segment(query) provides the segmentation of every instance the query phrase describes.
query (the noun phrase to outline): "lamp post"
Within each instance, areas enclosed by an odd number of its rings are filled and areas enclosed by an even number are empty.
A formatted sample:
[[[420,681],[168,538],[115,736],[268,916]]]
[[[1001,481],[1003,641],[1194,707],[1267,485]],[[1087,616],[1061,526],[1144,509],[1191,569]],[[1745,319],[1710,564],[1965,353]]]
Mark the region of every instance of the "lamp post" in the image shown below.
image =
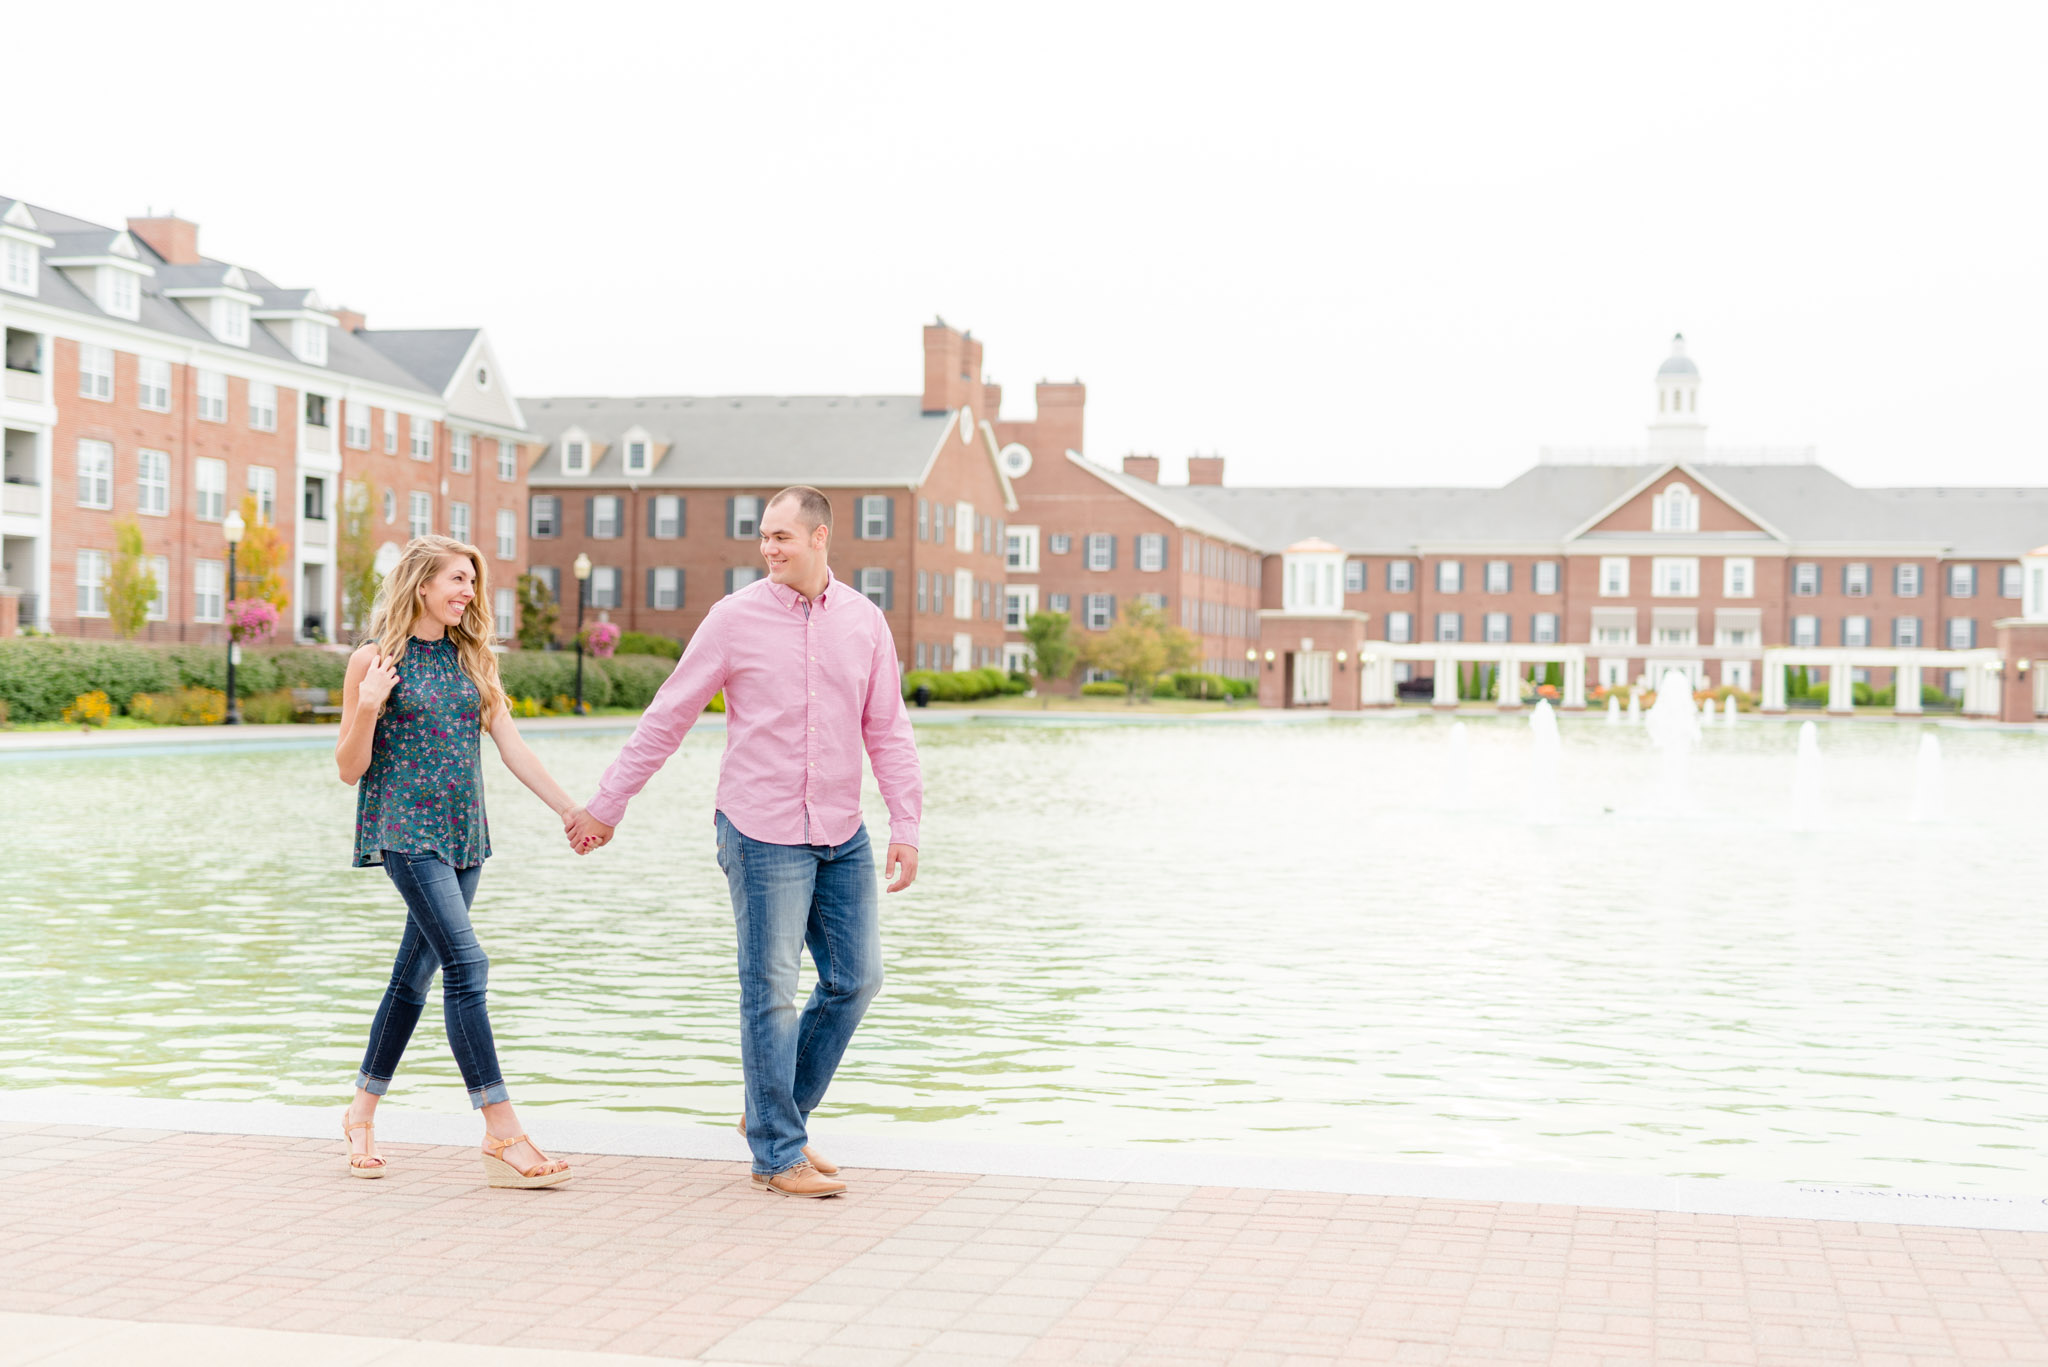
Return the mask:
[[[575,712],[578,716],[587,714],[583,698],[583,646],[582,637],[584,608],[588,593],[588,584],[592,571],[592,565],[588,555],[580,552],[573,563],[573,573],[578,582],[576,632]]]
[[[229,636],[226,672],[226,697],[222,725],[238,725],[242,722],[236,690],[235,668],[238,660],[239,646],[235,636],[231,606],[236,596],[236,561],[238,544],[246,530],[244,520],[237,509],[228,513],[221,526],[227,546],[226,613],[229,618]]]

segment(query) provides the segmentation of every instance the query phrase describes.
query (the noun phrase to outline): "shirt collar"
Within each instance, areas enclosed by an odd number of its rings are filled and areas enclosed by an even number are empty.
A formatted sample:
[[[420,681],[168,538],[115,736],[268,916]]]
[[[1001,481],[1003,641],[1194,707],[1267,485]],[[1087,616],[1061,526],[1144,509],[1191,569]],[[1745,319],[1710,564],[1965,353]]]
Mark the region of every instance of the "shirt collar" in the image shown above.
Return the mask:
[[[789,586],[771,581],[769,585],[771,593],[783,607],[794,610],[801,609],[802,597],[798,592]],[[825,608],[839,582],[829,569],[826,585],[813,601],[813,607],[819,609]]]

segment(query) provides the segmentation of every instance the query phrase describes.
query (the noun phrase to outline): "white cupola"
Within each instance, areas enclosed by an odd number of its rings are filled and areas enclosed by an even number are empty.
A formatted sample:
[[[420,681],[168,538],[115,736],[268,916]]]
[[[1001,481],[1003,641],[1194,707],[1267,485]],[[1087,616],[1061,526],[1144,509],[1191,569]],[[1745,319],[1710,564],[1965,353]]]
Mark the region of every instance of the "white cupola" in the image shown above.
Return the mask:
[[[1654,415],[1649,427],[1649,446],[1653,455],[1681,459],[1703,454],[1705,426],[1698,412],[1700,376],[1697,366],[1686,353],[1686,345],[1682,334],[1674,334],[1670,354],[1658,369],[1655,379]]]

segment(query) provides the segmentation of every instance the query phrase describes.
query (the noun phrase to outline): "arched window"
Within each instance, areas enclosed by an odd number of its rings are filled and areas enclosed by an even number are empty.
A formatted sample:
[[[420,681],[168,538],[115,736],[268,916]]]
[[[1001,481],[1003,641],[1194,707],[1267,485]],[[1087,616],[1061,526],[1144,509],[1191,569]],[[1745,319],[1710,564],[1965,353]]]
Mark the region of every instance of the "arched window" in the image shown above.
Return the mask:
[[[1687,486],[1680,482],[1673,482],[1654,501],[1653,529],[1662,532],[1685,532],[1696,531],[1698,527],[1698,499]]]

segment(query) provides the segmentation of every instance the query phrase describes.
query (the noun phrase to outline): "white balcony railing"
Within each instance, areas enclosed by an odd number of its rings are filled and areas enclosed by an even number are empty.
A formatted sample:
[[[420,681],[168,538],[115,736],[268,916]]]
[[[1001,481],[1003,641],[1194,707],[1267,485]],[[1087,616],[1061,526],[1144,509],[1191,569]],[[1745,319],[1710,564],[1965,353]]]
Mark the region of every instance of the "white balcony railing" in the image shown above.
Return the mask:
[[[307,519],[301,521],[300,528],[301,544],[306,547],[327,547],[330,543],[330,525],[327,521]]]
[[[42,402],[45,397],[44,377],[39,373],[10,369],[4,371],[4,396],[11,400],[27,402]]]
[[[301,439],[304,449],[310,452],[330,454],[334,451],[334,440],[332,427],[320,427],[307,424],[301,428]]]
[[[40,486],[15,483],[0,484],[0,514],[27,516],[40,516],[42,507]]]

